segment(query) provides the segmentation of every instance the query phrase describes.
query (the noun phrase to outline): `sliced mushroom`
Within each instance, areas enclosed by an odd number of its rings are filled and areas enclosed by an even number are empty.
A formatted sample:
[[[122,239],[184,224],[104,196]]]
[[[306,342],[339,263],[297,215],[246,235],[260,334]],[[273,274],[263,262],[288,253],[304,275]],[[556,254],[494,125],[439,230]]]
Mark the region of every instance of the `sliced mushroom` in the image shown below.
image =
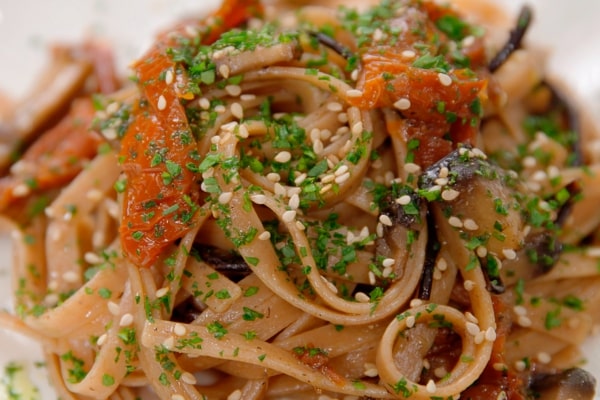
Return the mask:
[[[589,372],[579,368],[571,368],[555,374],[541,374],[533,377],[531,382],[530,389],[536,393],[536,398],[542,400],[590,400],[594,399],[596,380]]]
[[[206,245],[197,245],[194,248],[202,259],[216,270],[235,282],[237,282],[252,272],[250,268],[243,258],[237,254],[229,251]]]

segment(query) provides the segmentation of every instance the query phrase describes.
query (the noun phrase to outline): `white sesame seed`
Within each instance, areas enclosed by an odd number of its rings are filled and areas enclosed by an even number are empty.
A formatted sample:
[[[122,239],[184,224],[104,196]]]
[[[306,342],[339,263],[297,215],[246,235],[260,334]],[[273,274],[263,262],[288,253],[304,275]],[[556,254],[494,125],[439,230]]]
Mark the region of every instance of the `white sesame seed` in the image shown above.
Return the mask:
[[[335,177],[335,183],[340,184],[344,183],[346,181],[350,178],[350,173],[348,172],[345,173],[339,176]]]
[[[171,400],[185,400],[185,397],[183,395],[179,394],[174,394],[171,396]]]
[[[100,256],[93,252],[86,252],[84,255],[84,260],[89,264],[100,264],[103,260]]]
[[[249,132],[247,126],[243,124],[242,124],[240,125],[239,125],[237,134],[240,138],[244,139],[249,137]]]
[[[407,110],[411,107],[411,103],[409,99],[405,98],[402,98],[398,100],[393,104],[396,109],[403,111]]]
[[[371,285],[375,285],[376,283],[376,277],[373,271],[369,271],[368,274],[368,278],[369,282]]]
[[[444,86],[450,86],[452,83],[452,78],[448,75],[444,73],[438,73],[438,79],[440,83]]]
[[[134,319],[133,315],[130,313],[126,313],[121,317],[119,325],[123,327],[128,326],[129,326],[133,323]]]
[[[427,392],[430,393],[435,393],[437,389],[437,387],[434,381],[430,379],[427,384],[426,387]]]
[[[527,310],[524,306],[520,305],[515,305],[513,308],[514,313],[519,316],[522,316],[527,315]]]
[[[274,192],[276,196],[279,196],[284,197],[287,195],[287,191],[285,187],[281,183],[277,182],[274,185]]]
[[[256,95],[254,94],[248,93],[240,95],[240,99],[243,101],[251,101],[256,99]]]
[[[469,334],[473,336],[477,335],[480,331],[479,326],[476,324],[472,322],[466,322],[466,329]]]
[[[382,40],[384,37],[384,33],[381,29],[377,28],[373,31],[372,37],[375,42]]]
[[[441,186],[446,186],[448,183],[448,178],[444,178],[446,177],[442,178],[436,178],[434,181],[435,184]]]
[[[229,192],[223,192],[219,195],[218,200],[219,203],[224,205],[229,203],[233,197],[233,193],[228,191]]]
[[[411,201],[412,199],[410,195],[402,195],[402,196],[397,199],[396,198],[396,203],[402,205],[408,205]]]
[[[383,231],[383,224],[380,222],[378,222],[376,226],[376,233],[377,237],[383,237],[384,232]]]
[[[294,184],[297,185],[301,185],[307,177],[307,175],[306,173],[302,173],[296,177],[294,181]]]
[[[86,194],[86,198],[91,201],[95,201],[94,202],[98,201],[102,199],[103,195],[102,191],[101,191],[97,189],[90,189]]]
[[[233,116],[238,119],[242,119],[244,116],[244,112],[242,107],[240,103],[235,102],[233,103],[232,103],[230,108]]]
[[[441,379],[447,376],[448,372],[446,368],[442,366],[435,368],[433,372],[436,377]]]
[[[30,187],[23,183],[19,184],[13,188],[12,193],[15,197],[23,197],[27,196],[31,192]]]
[[[208,110],[210,107],[210,102],[207,98],[203,97],[199,99],[199,106],[204,110]]]
[[[290,197],[288,204],[288,206],[293,210],[299,209],[298,208],[300,204],[300,198],[298,194],[295,194]]]
[[[436,269],[433,272],[433,279],[436,280],[440,280],[442,277],[442,272],[440,270]]]
[[[275,161],[281,163],[285,163],[290,161],[292,157],[290,152],[288,151],[282,151],[278,153],[274,158]]]
[[[465,280],[463,284],[464,288],[466,291],[470,291],[474,289],[475,285],[475,282],[471,280]]]
[[[187,333],[187,329],[184,325],[180,323],[176,323],[174,326],[173,331],[177,336],[183,336]]]
[[[287,223],[292,222],[296,217],[296,211],[294,210],[286,210],[282,215],[282,220]]]
[[[404,166],[404,170],[409,173],[411,174],[415,174],[419,172],[420,172],[421,168],[420,166],[414,163],[406,163]]]
[[[486,331],[485,332],[485,340],[491,342],[495,341],[496,339],[496,330],[492,327],[488,327]]]
[[[396,261],[394,258],[385,258],[382,262],[382,266],[387,267],[391,267],[395,265]]]
[[[505,258],[509,260],[515,260],[517,256],[517,254],[515,250],[511,249],[502,249],[502,252]]]
[[[524,360],[519,360],[514,363],[514,365],[516,370],[520,372],[525,371],[527,365]]]
[[[540,352],[537,354],[537,358],[539,362],[543,364],[547,364],[550,363],[551,359],[551,355],[549,353],[545,352]]]
[[[358,78],[359,73],[358,69],[354,69],[351,73],[351,80],[356,81]]]
[[[366,294],[363,292],[357,292],[354,296],[355,300],[361,303],[367,303],[370,301],[370,297]]]
[[[165,83],[168,85],[172,84],[174,80],[174,75],[172,69],[168,69],[165,74]]]
[[[401,54],[402,57],[407,59],[411,59],[415,57],[416,57],[416,55],[415,51],[411,50],[403,50]]]
[[[354,123],[351,128],[351,133],[354,135],[360,135],[363,131],[364,130],[362,121],[357,121],[359,122]]]
[[[297,220],[296,219],[295,224],[296,228],[299,230],[303,231],[307,228],[305,226],[301,221]]]
[[[321,178],[321,182],[324,183],[329,183],[334,181],[336,177],[335,174],[327,174]]]
[[[226,79],[229,77],[230,73],[230,69],[228,65],[224,64],[220,65],[218,70],[221,76]]]
[[[480,344],[484,342],[485,338],[485,332],[483,331],[481,331],[475,335],[474,339],[474,343],[476,344]]]
[[[381,214],[379,217],[379,222],[384,225],[387,226],[392,226],[393,224],[393,223],[391,219],[388,215],[385,214]]]
[[[329,111],[334,112],[338,112],[342,111],[343,108],[341,104],[337,102],[329,102],[326,107]]]
[[[524,315],[522,315],[517,318],[517,322],[520,326],[525,327],[530,327],[532,324],[532,322],[530,318]]]
[[[473,35],[467,35],[469,36],[464,37],[461,42],[462,47],[469,47],[473,45],[476,39],[475,38]]]
[[[237,389],[236,389],[228,395],[227,400],[240,400],[242,396],[242,394],[241,390]]]
[[[324,194],[330,190],[332,189],[333,185],[329,183],[329,184],[324,185],[320,190],[319,192],[320,194]]]
[[[479,229],[479,227],[477,223],[472,219],[468,218],[463,221],[463,225],[465,229],[472,231]]]
[[[338,289],[337,288],[333,283],[323,276],[321,276],[322,279],[325,284],[326,284],[330,291],[336,294],[338,293]]]
[[[98,346],[102,346],[107,341],[108,337],[106,333],[104,333],[97,339],[96,343]]]
[[[224,105],[220,104],[214,107],[214,111],[220,114],[224,113],[226,111],[226,107]]]
[[[281,176],[277,173],[273,172],[271,172],[266,175],[267,179],[272,182],[278,182],[281,180]]]
[[[375,365],[370,363],[366,363],[365,366],[364,374],[365,376],[373,378],[378,376],[379,375],[378,370]]]
[[[407,328],[411,328],[415,326],[416,320],[415,316],[411,315],[406,318],[406,324]]]
[[[110,313],[115,316],[120,314],[120,306],[116,303],[112,301],[110,301],[107,303],[107,307]]]
[[[358,98],[363,96],[363,92],[357,89],[350,89],[346,91],[346,96],[350,98]]]
[[[158,289],[155,294],[156,297],[159,298],[165,297],[169,292],[169,287],[163,287],[159,289]]]
[[[70,283],[74,283],[78,281],[79,279],[79,274],[78,274],[74,271],[68,271],[64,273],[63,273],[62,277],[64,281]]]
[[[158,99],[157,106],[158,110],[162,110],[166,109],[167,103],[167,102],[164,96],[162,95],[160,95]]]
[[[413,300],[412,298],[409,304],[411,308],[419,307],[420,306],[424,304],[422,300],[418,298],[414,298]]]
[[[181,379],[184,383],[192,385],[195,385],[197,382],[197,380],[195,376],[189,372],[185,371],[181,376]]]
[[[318,155],[322,154],[323,150],[324,150],[324,146],[323,142],[319,139],[317,139],[313,141],[313,145],[312,147],[314,152]]]
[[[468,321],[472,322],[476,324],[478,324],[478,320],[471,312],[467,311],[465,313],[465,317],[467,320]]]
[[[446,260],[444,259],[446,258],[439,258],[436,265],[437,267],[440,271],[444,271],[447,270],[448,265]]]
[[[233,97],[237,97],[240,96],[242,90],[240,86],[238,85],[227,85],[225,88],[225,90],[229,95]]]
[[[259,240],[269,240],[271,236],[270,232],[268,231],[263,231],[258,237]]]
[[[254,194],[250,196],[251,201],[255,203],[256,204],[262,205],[266,203],[267,199],[267,198],[265,195],[261,194]]]
[[[478,246],[475,250],[476,253],[478,257],[482,258],[486,256],[488,253],[488,251],[486,247],[482,246]]]
[[[382,272],[382,276],[385,278],[388,278],[393,272],[394,271],[392,267],[385,267]]]
[[[452,226],[458,228],[459,228],[463,227],[463,223],[458,217],[454,216],[450,216],[448,220],[448,223]]]

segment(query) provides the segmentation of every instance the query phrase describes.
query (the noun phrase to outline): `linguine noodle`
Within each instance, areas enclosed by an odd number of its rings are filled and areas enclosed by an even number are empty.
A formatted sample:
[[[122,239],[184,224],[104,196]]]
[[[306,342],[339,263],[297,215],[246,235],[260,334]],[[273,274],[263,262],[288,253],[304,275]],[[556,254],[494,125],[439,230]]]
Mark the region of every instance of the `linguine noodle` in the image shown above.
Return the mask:
[[[520,45],[531,15],[524,9],[506,47],[496,25],[448,5],[412,0],[388,0],[360,11],[344,7],[274,5],[229,0],[207,18],[188,19],[159,35],[153,47],[133,65],[135,85],[102,85],[117,80],[107,70],[102,46],[92,43],[60,51],[61,63],[80,65],[83,76],[68,114],[33,142],[2,179],[0,203],[14,243],[15,314],[1,312],[0,323],[42,343],[51,381],[61,399],[398,399],[491,399],[568,398],[593,398],[595,380],[581,368],[584,358],[578,349],[600,318],[600,277],[598,269],[598,160],[589,145],[598,134],[574,115],[573,103],[546,77],[535,50]]]

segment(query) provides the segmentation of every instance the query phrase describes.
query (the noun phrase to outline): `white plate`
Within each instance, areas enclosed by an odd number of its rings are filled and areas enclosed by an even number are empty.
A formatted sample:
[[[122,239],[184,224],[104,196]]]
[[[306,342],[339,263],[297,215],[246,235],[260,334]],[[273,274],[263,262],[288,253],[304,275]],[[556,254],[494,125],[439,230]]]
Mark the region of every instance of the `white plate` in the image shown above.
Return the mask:
[[[33,77],[44,68],[47,46],[58,41],[79,41],[83,37],[92,35],[104,38],[115,47],[118,65],[124,73],[129,61],[133,60],[151,41],[154,33],[159,28],[168,26],[169,22],[189,11],[199,12],[215,8],[220,0],[96,0],[92,1],[68,0],[41,1],[35,0],[0,0],[0,91],[17,98],[25,95],[31,88]],[[549,66],[550,72],[561,76],[589,106],[600,124],[600,40],[600,24],[597,19],[600,14],[600,0],[529,0],[536,10],[534,26],[528,34],[528,40],[541,44],[551,51]],[[40,361],[39,352],[35,344],[15,334],[0,329],[0,373],[9,361],[18,361],[28,366],[29,373],[41,388],[42,398],[51,399],[56,398],[45,381],[43,369],[34,366],[35,361]],[[0,293],[4,294],[0,300],[0,307],[10,307],[9,300],[10,287],[8,247],[6,241],[0,240]],[[600,336],[589,340],[585,348],[585,353],[588,359],[587,367],[600,379]],[[518,0],[496,0],[513,12],[523,3]],[[0,400],[7,398],[0,391]]]

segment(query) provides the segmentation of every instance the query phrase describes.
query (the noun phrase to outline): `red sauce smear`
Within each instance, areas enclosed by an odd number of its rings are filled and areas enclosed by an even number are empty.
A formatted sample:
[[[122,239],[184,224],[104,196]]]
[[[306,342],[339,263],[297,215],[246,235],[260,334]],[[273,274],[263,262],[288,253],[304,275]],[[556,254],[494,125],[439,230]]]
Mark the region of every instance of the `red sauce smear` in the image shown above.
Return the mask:
[[[138,266],[148,266],[155,262],[163,250],[171,243],[184,236],[191,228],[191,216],[195,211],[198,192],[195,173],[185,167],[189,164],[196,162],[194,155],[197,145],[189,127],[182,99],[193,99],[193,94],[180,91],[181,83],[187,81],[185,74],[167,54],[169,48],[178,46],[178,37],[186,36],[186,31],[190,26],[199,32],[202,44],[210,44],[224,32],[240,24],[261,10],[258,0],[226,0],[220,9],[207,19],[178,25],[175,29],[161,35],[152,49],[133,66],[138,80],[143,101],[135,105],[133,111],[133,121],[129,126],[121,142],[121,155],[127,180],[127,187],[124,194],[124,206],[120,232],[121,242],[126,256]],[[167,84],[166,72],[174,75],[173,80]]]

